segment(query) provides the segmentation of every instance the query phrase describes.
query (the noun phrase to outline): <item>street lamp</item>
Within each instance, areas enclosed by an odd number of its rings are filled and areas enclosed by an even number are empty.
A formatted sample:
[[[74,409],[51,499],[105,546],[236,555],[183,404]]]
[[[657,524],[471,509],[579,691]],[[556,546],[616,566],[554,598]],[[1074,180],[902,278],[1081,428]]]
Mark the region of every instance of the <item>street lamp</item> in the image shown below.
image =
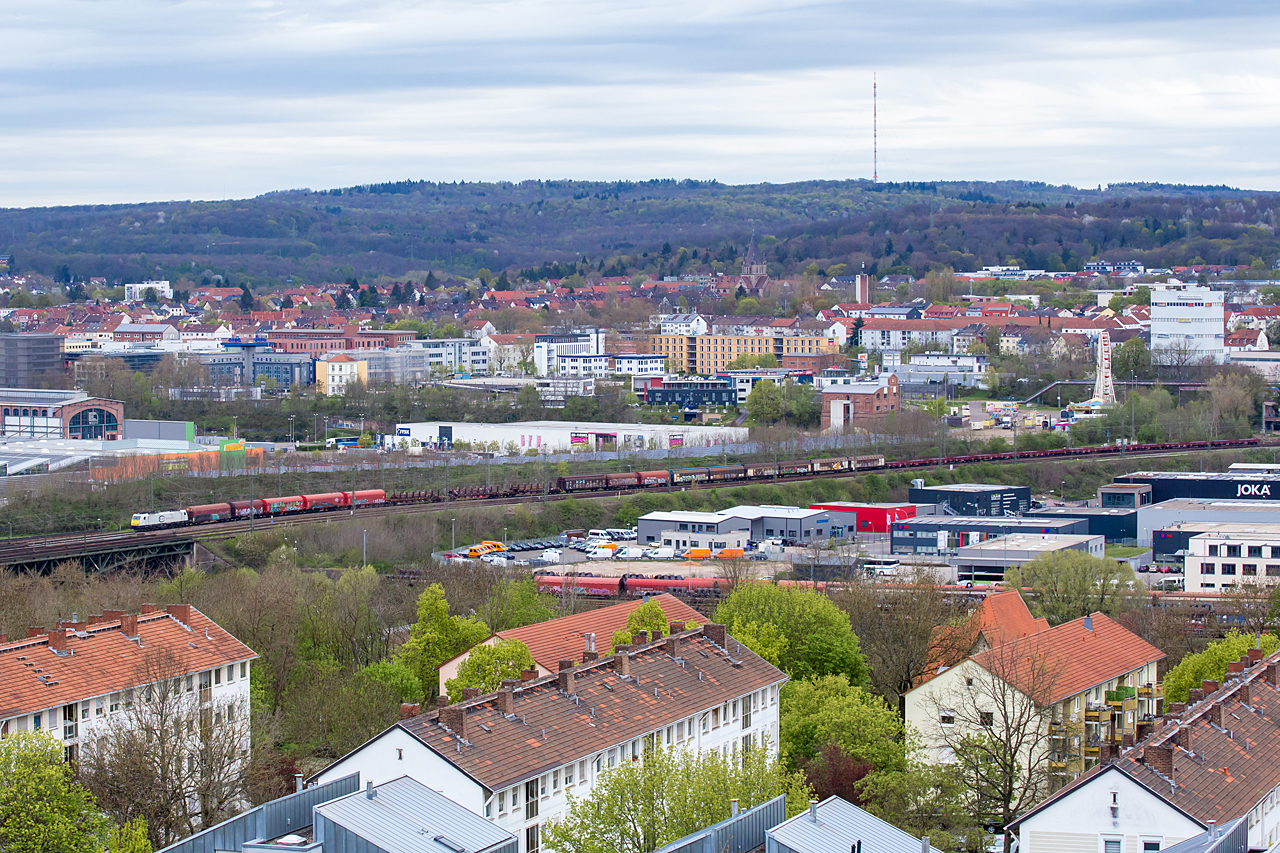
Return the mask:
[[[363,531],[363,539],[362,562],[362,568],[368,565],[367,556],[367,529]]]
[[[451,518],[451,551],[456,551],[456,518]]]
[[[233,441],[238,437],[238,416],[232,415],[233,425]]]

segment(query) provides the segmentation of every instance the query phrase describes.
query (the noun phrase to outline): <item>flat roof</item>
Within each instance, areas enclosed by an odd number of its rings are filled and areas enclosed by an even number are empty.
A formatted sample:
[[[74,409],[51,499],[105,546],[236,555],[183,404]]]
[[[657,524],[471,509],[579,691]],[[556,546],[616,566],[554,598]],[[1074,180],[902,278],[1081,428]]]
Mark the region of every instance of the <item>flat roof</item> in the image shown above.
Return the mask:
[[[677,521],[707,523],[717,523],[738,517],[719,512],[683,511],[654,511],[642,516],[637,520],[660,521]]]
[[[961,516],[918,516],[913,518],[903,519],[896,523],[900,525],[920,526],[942,524],[962,525],[971,528],[996,528],[1018,526],[1043,527],[1059,527],[1068,526],[1080,520],[1068,517],[1052,518],[1021,516],[1000,518]]]
[[[1046,507],[1029,511],[1024,515],[1040,517],[1056,515],[1065,517],[1104,516],[1129,516],[1138,512],[1139,507]]]
[[[1003,491],[1014,489],[1024,489],[1029,487],[974,483],[957,483],[957,484],[917,487],[911,487],[915,489],[921,489],[937,491],[967,492],[980,493]]]
[[[1221,523],[1195,534],[1194,538],[1215,537],[1280,538],[1280,523],[1271,524],[1263,523],[1256,524],[1242,523]]]
[[[1161,528],[1157,528],[1152,532],[1174,531],[1195,534],[1226,528],[1242,526],[1254,529],[1267,528],[1273,526],[1264,522],[1242,524],[1238,522],[1209,522],[1194,521],[1190,522],[1175,522]],[[1276,526],[1280,529],[1280,525]]]
[[[1103,490],[1140,491],[1144,489],[1150,490],[1150,484],[1144,483],[1110,483],[1099,488]]]
[[[844,501],[832,501],[808,505],[810,509],[823,509],[831,511],[842,511],[848,509],[894,509],[915,508],[917,504],[908,502],[900,503],[850,502]]]
[[[770,517],[806,518],[813,515],[820,515],[826,510],[817,510],[792,506],[768,505],[758,506],[739,506],[723,510],[723,513],[732,517],[755,519]]]
[[[1046,553],[1102,539],[1101,535],[1037,534],[1016,533],[961,547],[960,552],[980,553],[1016,551]]]
[[[1145,478],[1175,480],[1208,481],[1235,481],[1243,478],[1251,480],[1280,480],[1280,474],[1274,474],[1254,471],[1248,472],[1175,472],[1141,471],[1117,476],[1132,478]]]
[[[1215,511],[1244,511],[1274,513],[1280,513],[1280,500],[1246,500],[1202,498],[1175,498],[1140,508],[1144,511],[1155,509],[1164,510],[1211,512]]]

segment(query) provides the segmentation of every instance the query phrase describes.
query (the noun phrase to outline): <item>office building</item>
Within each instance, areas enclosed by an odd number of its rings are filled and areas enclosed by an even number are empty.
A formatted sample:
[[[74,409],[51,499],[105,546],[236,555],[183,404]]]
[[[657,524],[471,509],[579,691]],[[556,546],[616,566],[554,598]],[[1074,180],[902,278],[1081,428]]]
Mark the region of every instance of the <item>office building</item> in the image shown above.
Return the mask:
[[[1105,553],[1105,539],[1101,536],[1015,533],[957,548],[954,560],[959,583],[1001,581],[1008,570],[1047,555],[1064,551],[1079,551],[1101,559]]]
[[[90,397],[83,391],[11,389],[0,389],[0,436],[11,439],[75,439],[118,440],[121,436],[121,425],[124,419],[124,407],[123,402]]]
[[[5,333],[0,335],[0,383],[6,388],[31,388],[44,376],[61,376],[63,369],[64,338],[60,335],[40,334],[24,335]]]
[[[1044,518],[1022,517],[990,518],[970,516],[931,515],[906,519],[893,523],[890,530],[891,551],[896,554],[919,554],[932,555],[956,552],[960,547],[1012,535],[1088,535],[1088,521],[1080,518]]]
[[[1179,289],[1158,287],[1152,290],[1150,310],[1150,346],[1153,362],[1165,364],[1186,364],[1205,358],[1221,364],[1225,356],[1225,326],[1224,293],[1207,288],[1190,286]]]
[[[1229,589],[1242,584],[1261,584],[1272,585],[1280,583],[1280,524],[1251,524],[1223,523],[1189,537],[1184,560],[1184,589],[1188,591]]]
[[[918,504],[944,504],[955,514],[967,516],[1007,517],[1021,514],[1030,509],[1031,493],[1028,487],[973,483],[960,483],[931,487],[911,487],[908,494],[908,501]]]
[[[605,330],[591,329],[567,334],[542,334],[534,336],[533,353],[533,362],[536,376],[546,376],[550,374],[560,372],[561,365],[560,356],[585,355],[604,355]]]
[[[1115,484],[1103,488],[1109,490],[1118,484],[1144,484],[1150,486],[1149,504],[1159,503],[1178,498],[1199,499],[1254,500],[1263,501],[1280,500],[1280,474],[1252,471],[1232,471],[1218,473],[1144,471],[1115,476]]]
[[[1155,531],[1168,531],[1183,523],[1233,523],[1251,525],[1266,525],[1276,523],[1280,518],[1280,501],[1247,500],[1173,499],[1141,508],[1138,512],[1138,546],[1152,546]]]

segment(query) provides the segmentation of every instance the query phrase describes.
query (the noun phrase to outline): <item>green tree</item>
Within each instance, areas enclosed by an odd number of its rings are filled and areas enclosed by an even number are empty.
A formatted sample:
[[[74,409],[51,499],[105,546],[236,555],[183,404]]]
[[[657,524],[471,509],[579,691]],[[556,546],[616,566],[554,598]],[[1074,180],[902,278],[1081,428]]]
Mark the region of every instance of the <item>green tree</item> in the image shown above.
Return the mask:
[[[253,310],[254,304],[254,299],[247,285],[241,284],[241,294],[239,298],[239,304],[242,311],[247,313]]]
[[[402,702],[419,702],[423,695],[423,689],[420,681],[415,673],[399,660],[385,659],[364,667],[359,671],[361,676],[377,683],[390,687],[397,692]]]
[[[530,577],[517,581],[502,579],[495,583],[488,597],[476,614],[494,633],[546,621],[556,617],[557,600],[555,596],[539,592],[536,581]]]
[[[857,638],[852,632],[848,615],[823,594],[807,589],[760,584],[740,584],[715,610],[715,621],[725,624],[736,641],[745,643],[744,637],[762,637],[763,625],[770,624],[786,641],[779,654],[778,667],[797,680],[837,674],[844,674],[852,685],[862,686],[867,682],[868,668]],[[744,629],[740,638],[737,629],[740,624]]]
[[[152,853],[153,848],[148,836],[147,823],[144,818],[136,818],[119,827],[112,827],[106,849],[107,853]]]
[[[746,354],[740,355],[726,365],[726,369],[732,370],[761,368],[769,369],[778,367],[778,360],[773,354],[768,353],[754,355]]]
[[[1132,375],[1135,380],[1147,380],[1153,377],[1151,358],[1151,354],[1145,342],[1140,338],[1134,337],[1122,344],[1113,351],[1112,362],[1113,375],[1118,379],[1127,380]]]
[[[657,601],[651,600],[641,604],[628,615],[625,627],[614,633],[611,638],[611,652],[619,645],[630,644],[635,634],[645,630],[651,637],[654,631],[666,631],[670,626],[666,615]]]
[[[780,750],[782,759],[790,766],[795,767],[816,756],[821,746],[835,742],[844,754],[858,761],[870,764],[878,771],[901,771],[906,769],[908,746],[901,717],[882,698],[851,684],[844,674],[806,680],[793,680],[783,688],[781,702]]]
[[[456,676],[445,683],[445,693],[455,701],[461,698],[463,689],[469,687],[477,688],[483,693],[497,691],[503,680],[519,678],[522,670],[535,667],[535,663],[526,645],[518,640],[500,639],[496,643],[478,645],[472,648],[466,659],[459,668]]]
[[[878,772],[866,777],[858,788],[863,807],[875,815],[914,836],[929,836],[931,845],[936,849],[983,853],[988,850],[990,838],[983,825],[982,816],[974,813],[972,792],[958,766],[952,764],[930,765],[914,757],[904,770]]]
[[[443,588],[438,582],[425,589],[418,600],[417,620],[412,629],[410,637],[401,648],[398,658],[418,677],[428,699],[438,694],[438,670],[441,664],[489,637],[488,627],[476,619],[449,615]]]
[[[8,853],[98,853],[109,840],[110,824],[97,808],[91,795],[74,780],[72,767],[64,761],[62,744],[48,731],[12,733],[0,742],[0,849]]]
[[[515,406],[518,415],[521,420],[537,420],[543,415],[544,409],[538,390],[535,385],[524,385],[516,395]]]
[[[587,797],[579,799],[570,793],[567,814],[545,825],[545,846],[563,853],[646,853],[729,816],[729,799],[737,798],[742,808],[749,808],[785,793],[789,816],[805,809],[811,793],[799,774],[789,773],[770,756],[767,744],[760,743],[744,753],[727,757],[716,751],[697,752],[658,748],[647,753],[642,761],[621,763],[598,780]]]
[[[1113,616],[1137,605],[1136,576],[1128,563],[1106,558],[1099,558],[1078,550],[1066,550],[1046,554],[1007,571],[1003,585],[1021,591],[1033,613],[1047,619],[1051,625],[1061,624],[1098,611]]]
[[[1165,703],[1188,702],[1188,691],[1193,687],[1198,687],[1206,680],[1222,682],[1230,663],[1237,661],[1257,644],[1268,655],[1280,647],[1280,640],[1275,633],[1262,633],[1258,639],[1255,635],[1232,630],[1221,640],[1209,644],[1203,652],[1186,656],[1166,674],[1164,681]]]
[[[746,403],[750,420],[755,424],[767,425],[775,423],[782,419],[784,412],[784,400],[780,389],[772,380],[764,379],[757,383],[748,396]]]

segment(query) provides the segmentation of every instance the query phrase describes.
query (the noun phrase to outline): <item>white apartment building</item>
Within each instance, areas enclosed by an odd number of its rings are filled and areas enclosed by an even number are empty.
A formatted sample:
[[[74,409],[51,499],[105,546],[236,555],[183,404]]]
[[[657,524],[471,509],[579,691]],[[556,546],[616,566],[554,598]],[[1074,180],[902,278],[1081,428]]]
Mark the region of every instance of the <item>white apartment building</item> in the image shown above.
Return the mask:
[[[456,703],[401,721],[312,777],[322,784],[358,771],[362,785],[408,776],[433,789],[447,792],[451,799],[518,837],[520,853],[543,850],[541,825],[566,813],[569,795],[587,797],[595,783],[621,762],[641,761],[650,750],[674,746],[733,757],[743,749],[764,743],[776,754],[779,730],[778,693],[788,677],[727,635],[723,625],[709,624],[690,632],[675,622],[670,636],[618,650],[612,657],[598,660],[591,651],[581,665],[565,659],[556,675],[539,678],[535,669],[487,696],[468,690]]]
[[[604,377],[610,374],[610,362],[612,357],[603,353],[598,354],[580,354],[558,355],[554,360],[554,375],[573,377]]]
[[[606,330],[589,329],[567,334],[548,334],[538,335],[534,337],[533,359],[536,376],[546,376],[560,366],[559,356],[580,355],[604,355]]]
[[[124,284],[125,292],[125,301],[140,301],[144,299],[148,289],[154,290],[157,298],[172,299],[173,293],[170,281],[163,281],[146,281],[138,283],[128,283]]]
[[[697,314],[677,314],[661,316],[659,320],[660,334],[669,335],[682,335],[686,336],[708,334],[709,326],[705,318]]]
[[[402,348],[411,351],[420,350],[427,355],[427,369],[439,372],[459,372],[482,373],[488,372],[489,364],[489,350],[476,339],[468,338],[437,339],[409,341]]]
[[[163,681],[169,685],[168,701],[180,703],[182,711],[209,713],[215,724],[242,735],[247,756],[249,700],[249,665],[258,655],[190,605],[171,605],[161,611],[145,604],[140,615],[109,610],[85,620],[63,623],[48,632],[33,628],[26,639],[0,644],[0,737],[20,731],[49,730],[61,739],[67,760],[76,761],[83,749],[116,725],[129,725],[156,700],[156,687]]]
[[[635,354],[621,354],[611,356],[613,364],[611,373],[630,375],[634,377],[644,377],[659,376],[665,373],[666,357],[661,355]]]
[[[1218,363],[1223,363],[1225,354],[1225,326],[1224,293],[1204,287],[1188,286],[1183,288],[1161,287],[1157,285],[1151,296],[1151,321],[1150,344],[1153,360],[1168,363],[1177,360],[1183,351],[1193,359],[1209,358]]]
[[[1256,583],[1271,584],[1280,583],[1280,524],[1259,524],[1221,523],[1210,531],[1190,537],[1184,564],[1184,584],[1187,591],[1229,589],[1240,584]]]

